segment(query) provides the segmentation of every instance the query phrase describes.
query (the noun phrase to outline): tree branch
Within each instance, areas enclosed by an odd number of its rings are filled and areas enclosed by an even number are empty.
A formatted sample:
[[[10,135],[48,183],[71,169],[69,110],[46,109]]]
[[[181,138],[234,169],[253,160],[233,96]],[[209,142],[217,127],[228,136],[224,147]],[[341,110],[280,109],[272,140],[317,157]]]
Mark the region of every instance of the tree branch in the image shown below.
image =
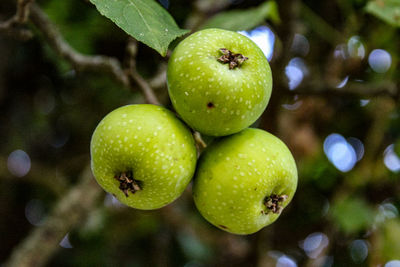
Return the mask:
[[[157,73],[153,76],[149,82],[149,85],[153,88],[160,89],[158,88],[163,88],[166,86],[167,78],[166,71],[167,73],[167,64],[164,62],[160,62]]]
[[[120,63],[116,58],[98,55],[92,56],[83,55],[71,47],[64,39],[54,24],[50,21],[48,17],[37,5],[33,4],[31,7],[31,20],[36,27],[42,32],[49,45],[54,49],[57,54],[68,61],[79,71],[102,71],[111,75],[115,79],[125,86],[129,86],[129,80],[127,75],[122,68]]]
[[[400,93],[397,86],[393,82],[375,83],[367,83],[349,82],[345,87],[341,88],[334,87],[329,85],[316,83],[305,83],[299,87],[293,90],[285,89],[285,94],[298,95],[337,96],[354,96],[364,98],[379,96],[389,96],[393,98],[399,98]]]
[[[15,35],[19,38],[25,40],[29,39],[33,36],[31,31],[26,29],[18,28],[16,27],[26,23],[27,20],[29,16],[30,5],[35,1],[33,0],[18,0],[17,5],[17,10],[15,15],[8,20],[1,23],[0,24],[0,32],[11,33]]]
[[[47,15],[36,5],[32,5],[31,10],[31,20],[42,33],[49,44],[59,56],[70,62],[78,71],[102,71],[111,75],[116,80],[125,86],[132,89],[133,84],[137,84],[140,88],[147,102],[156,105],[161,105],[153,90],[145,79],[137,72],[135,63],[136,49],[136,41],[130,39],[127,50],[129,55],[129,70],[124,70],[120,62],[116,58],[98,55],[92,56],[83,55],[74,49],[66,42],[57,28],[49,19]]]
[[[16,177],[10,174],[6,166],[7,158],[4,156],[0,155],[0,179],[8,179],[13,182],[18,183],[24,182],[29,183],[36,184],[44,187],[59,197],[64,194],[69,185],[68,181],[62,173],[58,172],[54,169],[49,168],[45,165],[37,162],[32,162],[30,171],[26,176],[22,177]]]
[[[28,235],[26,239],[15,248],[8,261],[4,266],[11,267],[25,267],[43,266],[59,247],[59,243],[66,234],[76,225],[84,220],[95,205],[102,191],[93,178],[89,166],[83,172],[81,182],[75,186],[60,200],[42,226],[36,228]]]
[[[128,54],[128,67],[129,69],[128,74],[130,78],[132,83],[135,83],[140,87],[143,94],[145,98],[147,103],[153,104],[156,105],[160,105],[160,103],[152,88],[150,86],[148,82],[137,72],[136,63],[137,45],[137,41],[132,38],[129,38],[126,49]]]

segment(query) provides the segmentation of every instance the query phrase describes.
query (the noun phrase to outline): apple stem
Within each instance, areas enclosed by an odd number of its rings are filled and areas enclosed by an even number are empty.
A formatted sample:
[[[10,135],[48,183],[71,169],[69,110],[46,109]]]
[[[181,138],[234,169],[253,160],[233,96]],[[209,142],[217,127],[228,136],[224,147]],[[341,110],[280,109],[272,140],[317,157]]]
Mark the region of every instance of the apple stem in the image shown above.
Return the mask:
[[[221,51],[223,55],[217,59],[220,62],[224,64],[229,64],[229,69],[233,69],[241,66],[241,64],[249,58],[240,54],[235,54],[229,50],[225,48],[221,48],[220,51]]]
[[[268,210],[272,211],[274,213],[280,213],[282,210],[283,209],[282,204],[288,197],[287,195],[282,195],[278,196],[278,195],[273,194],[270,196],[265,198],[264,204]]]
[[[129,190],[133,195],[136,192],[141,190],[141,188],[138,181],[134,179],[133,180],[133,175],[131,171],[127,171],[129,172],[123,172],[118,175],[114,176],[114,178],[120,182],[120,184],[119,188],[125,195],[126,197],[130,196],[128,194]]]

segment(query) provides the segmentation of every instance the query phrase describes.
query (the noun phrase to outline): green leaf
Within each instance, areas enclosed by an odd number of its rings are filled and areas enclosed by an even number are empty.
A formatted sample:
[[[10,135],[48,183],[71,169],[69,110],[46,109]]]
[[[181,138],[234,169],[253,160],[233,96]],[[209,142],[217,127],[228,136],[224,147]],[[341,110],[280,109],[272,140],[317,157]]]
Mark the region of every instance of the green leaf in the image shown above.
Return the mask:
[[[371,14],[386,22],[387,23],[396,27],[400,27],[400,1],[398,0],[375,0],[368,2],[368,3],[366,7],[366,11]]]
[[[127,33],[139,41],[144,43],[159,52],[162,56],[166,55],[169,44],[178,37],[188,32],[188,30],[180,29],[168,12],[153,0],[90,0],[97,8],[101,14],[110,19]]]
[[[201,27],[202,29],[209,28],[218,28],[235,31],[244,30],[248,30],[253,28],[263,23],[266,18],[271,19],[275,23],[279,23],[280,21],[277,5],[275,1],[268,1],[255,8],[253,8],[246,10],[234,10],[220,13],[216,15],[209,20]]]
[[[348,198],[339,200],[334,203],[332,208],[331,213],[333,220],[338,227],[342,230],[347,233],[354,233],[359,231],[364,230],[371,226],[374,220],[375,214],[374,210],[363,200],[359,198],[353,197]]]

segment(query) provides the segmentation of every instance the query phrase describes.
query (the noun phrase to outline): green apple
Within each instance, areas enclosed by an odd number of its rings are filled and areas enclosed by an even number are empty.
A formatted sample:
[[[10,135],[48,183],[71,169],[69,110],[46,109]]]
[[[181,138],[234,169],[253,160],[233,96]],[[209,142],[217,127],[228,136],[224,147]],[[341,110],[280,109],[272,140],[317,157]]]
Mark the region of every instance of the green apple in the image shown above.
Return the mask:
[[[238,132],[255,122],[266,108],[271,94],[272,82],[271,72],[268,61],[258,46],[248,38],[236,32],[218,29],[207,29],[194,33],[182,41],[174,50],[169,60],[167,74],[168,91],[175,110],[190,127],[206,135],[217,136],[224,136]]]
[[[200,157],[196,174],[194,179],[193,192],[195,204],[202,215],[211,223],[217,227],[226,231],[237,234],[251,234],[272,223],[278,218],[282,210],[292,199],[297,186],[297,168],[292,154],[283,142],[276,137],[262,130],[249,128],[233,135],[221,138],[210,145]]]
[[[173,113],[164,108],[153,105],[141,104],[143,105],[130,105],[119,108],[108,114],[99,124],[93,134],[91,142],[91,165],[93,173],[98,183],[102,186],[104,190],[116,196],[119,201],[134,208],[147,210],[159,208],[168,204],[179,197],[190,181],[194,174],[196,162],[196,150],[193,138],[190,132],[179,119],[175,117]]]

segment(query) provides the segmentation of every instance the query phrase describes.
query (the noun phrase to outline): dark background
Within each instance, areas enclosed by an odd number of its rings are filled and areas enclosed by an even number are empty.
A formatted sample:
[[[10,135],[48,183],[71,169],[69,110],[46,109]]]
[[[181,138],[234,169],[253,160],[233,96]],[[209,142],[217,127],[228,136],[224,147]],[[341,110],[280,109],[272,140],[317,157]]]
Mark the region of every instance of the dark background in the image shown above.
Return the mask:
[[[274,23],[268,19],[260,24],[269,28],[257,28],[262,34],[273,33],[275,38],[271,64],[274,77],[273,95],[265,112],[255,126],[269,131],[281,138],[293,152],[299,171],[299,185],[294,199],[275,223],[250,236],[236,236],[214,228],[201,217],[193,204],[190,186],[178,200],[164,208],[154,211],[139,211],[123,206],[100,190],[90,177],[89,162],[89,144],[92,132],[103,116],[121,105],[146,102],[138,79],[125,86],[99,69],[81,69],[54,49],[37,23],[30,19],[7,30],[0,29],[0,262],[14,266],[313,266],[400,266],[400,246],[400,158],[400,112],[399,29],[365,12],[366,0],[310,1],[285,0],[278,2],[281,23]],[[116,58],[126,67],[128,35],[100,14],[88,1],[75,0],[61,1],[42,0],[37,3],[73,48],[85,55],[99,54]],[[180,26],[194,31],[215,14],[234,9],[244,10],[258,6],[264,1],[160,0]],[[153,90],[161,103],[171,109],[166,89],[164,69],[168,60],[140,42],[136,47],[135,70]],[[0,21],[6,21],[15,14],[15,1],[0,1]],[[28,29],[32,35],[27,39],[19,33]]]

